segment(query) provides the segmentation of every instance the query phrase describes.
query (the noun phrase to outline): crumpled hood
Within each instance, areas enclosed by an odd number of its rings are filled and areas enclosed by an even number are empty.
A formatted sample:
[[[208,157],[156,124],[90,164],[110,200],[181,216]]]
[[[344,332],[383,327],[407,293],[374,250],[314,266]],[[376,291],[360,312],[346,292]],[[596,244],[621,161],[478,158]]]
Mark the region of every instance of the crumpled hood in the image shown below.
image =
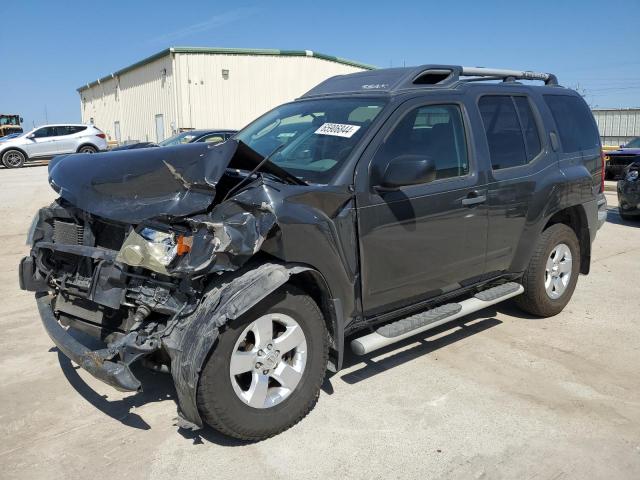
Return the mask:
[[[259,164],[264,158],[245,144],[234,139],[211,147],[205,142],[178,146],[88,154],[75,154],[56,157],[49,163],[49,181],[52,187],[61,197],[80,209],[101,217],[126,223],[136,224],[148,219],[161,216],[179,217],[205,211],[212,203],[215,197],[217,183],[227,168],[250,170]],[[275,165],[267,161],[261,170],[282,176],[287,174]]]

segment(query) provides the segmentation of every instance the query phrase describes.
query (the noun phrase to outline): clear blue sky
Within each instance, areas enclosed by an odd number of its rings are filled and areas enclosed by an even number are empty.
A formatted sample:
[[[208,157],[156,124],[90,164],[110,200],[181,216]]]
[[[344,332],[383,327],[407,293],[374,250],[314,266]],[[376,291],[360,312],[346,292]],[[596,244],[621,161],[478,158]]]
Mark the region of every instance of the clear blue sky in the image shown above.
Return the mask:
[[[80,118],[80,104],[76,88],[170,46],[202,46],[293,49],[309,49],[383,67],[432,63],[447,63],[547,71],[556,73],[562,85],[581,87],[592,107],[640,107],[640,0],[598,2],[589,0],[575,1],[502,1],[474,0],[411,1],[301,0],[215,2],[211,1],[76,1],[22,0],[3,2],[0,12],[3,26],[0,30],[0,112],[22,114],[28,127],[45,122],[45,108],[49,122],[77,122]]]

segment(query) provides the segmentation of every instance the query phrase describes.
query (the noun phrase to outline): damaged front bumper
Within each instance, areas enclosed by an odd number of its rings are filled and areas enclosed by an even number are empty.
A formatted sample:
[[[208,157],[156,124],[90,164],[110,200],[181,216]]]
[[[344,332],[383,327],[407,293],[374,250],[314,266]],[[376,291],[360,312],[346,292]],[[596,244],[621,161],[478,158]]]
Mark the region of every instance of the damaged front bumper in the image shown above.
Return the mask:
[[[39,312],[44,328],[58,349],[66,356],[96,378],[121,391],[138,391],[142,388],[140,381],[133,375],[128,364],[120,360],[115,360],[120,354],[121,349],[135,347],[135,341],[123,342],[119,345],[113,345],[107,348],[99,350],[91,350],[72,336],[69,331],[60,325],[52,307],[52,297],[45,294],[36,297]],[[147,349],[153,349],[153,345]]]

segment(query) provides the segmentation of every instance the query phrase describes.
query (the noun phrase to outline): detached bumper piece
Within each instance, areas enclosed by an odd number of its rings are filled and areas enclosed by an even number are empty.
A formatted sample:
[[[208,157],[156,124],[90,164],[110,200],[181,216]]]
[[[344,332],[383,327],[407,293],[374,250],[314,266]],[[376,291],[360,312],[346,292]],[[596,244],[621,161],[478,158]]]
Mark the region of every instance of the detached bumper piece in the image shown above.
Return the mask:
[[[70,359],[96,378],[121,391],[141,391],[141,383],[130,370],[129,365],[139,357],[155,351],[160,346],[153,342],[138,344],[137,334],[133,333],[127,335],[107,348],[99,350],[91,350],[77,340],[64,328],[59,324],[52,307],[51,302],[52,298],[46,294],[36,298],[40,316],[46,331],[59,350]],[[113,361],[117,357],[121,357],[119,361]]]

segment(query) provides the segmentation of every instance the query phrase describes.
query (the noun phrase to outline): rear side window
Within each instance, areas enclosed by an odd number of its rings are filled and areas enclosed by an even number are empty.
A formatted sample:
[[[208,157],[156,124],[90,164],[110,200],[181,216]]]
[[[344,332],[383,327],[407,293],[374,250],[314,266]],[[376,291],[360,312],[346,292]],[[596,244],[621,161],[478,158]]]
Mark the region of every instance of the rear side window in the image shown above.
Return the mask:
[[[86,129],[86,126],[57,126],[56,128],[55,126],[57,136],[71,135],[72,134],[78,133]]]
[[[530,104],[526,97],[518,97],[494,95],[482,97],[478,103],[487,139],[493,169],[495,170],[524,165],[530,162],[541,150],[541,144],[538,130]]]
[[[559,95],[544,95],[544,99],[550,109],[556,125],[558,129],[558,133],[564,153],[571,153],[583,150],[591,149],[600,146],[599,134],[592,118],[592,115],[586,104],[582,99],[575,96]]]

